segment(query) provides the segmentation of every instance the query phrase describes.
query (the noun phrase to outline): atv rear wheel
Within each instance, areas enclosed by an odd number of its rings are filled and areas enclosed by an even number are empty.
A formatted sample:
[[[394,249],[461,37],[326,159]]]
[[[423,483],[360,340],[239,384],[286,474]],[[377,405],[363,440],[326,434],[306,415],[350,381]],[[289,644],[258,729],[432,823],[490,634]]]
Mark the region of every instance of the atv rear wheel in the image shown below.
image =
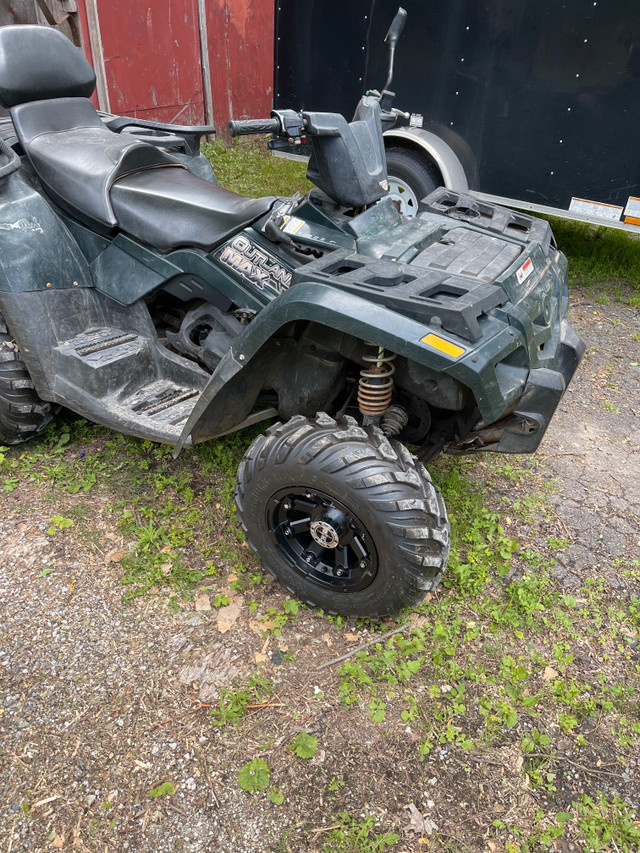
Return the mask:
[[[427,592],[437,586],[445,566],[449,549],[449,526],[444,504],[424,467],[399,443],[389,441],[378,428],[361,428],[353,418],[345,417],[339,422],[322,413],[311,419],[298,415],[285,424],[277,424],[255,440],[246,453],[237,473],[236,498],[240,523],[250,544],[264,565],[295,597],[330,612],[350,616],[381,616],[421,602]]]
[[[18,346],[8,330],[2,315],[0,315],[0,444],[12,445],[27,441],[46,427],[53,420],[54,412],[52,405],[41,400],[36,392],[28,371],[22,360]]]

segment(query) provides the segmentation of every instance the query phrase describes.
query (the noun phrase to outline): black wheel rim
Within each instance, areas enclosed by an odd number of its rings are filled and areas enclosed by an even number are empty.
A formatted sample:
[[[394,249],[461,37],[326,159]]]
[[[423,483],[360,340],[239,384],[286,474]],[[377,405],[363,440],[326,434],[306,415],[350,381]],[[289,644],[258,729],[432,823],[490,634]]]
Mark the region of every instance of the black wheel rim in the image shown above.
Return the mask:
[[[378,563],[374,542],[369,531],[357,516],[344,504],[327,494],[316,489],[293,486],[281,489],[270,498],[267,505],[267,524],[271,539],[296,572],[314,583],[347,593],[363,590],[372,583],[377,573]]]

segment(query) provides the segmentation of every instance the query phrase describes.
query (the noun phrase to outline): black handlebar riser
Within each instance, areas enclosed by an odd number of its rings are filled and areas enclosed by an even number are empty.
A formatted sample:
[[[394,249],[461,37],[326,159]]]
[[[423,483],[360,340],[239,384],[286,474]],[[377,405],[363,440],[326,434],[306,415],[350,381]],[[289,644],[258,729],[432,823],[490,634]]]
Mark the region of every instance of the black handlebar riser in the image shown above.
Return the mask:
[[[244,120],[232,120],[228,122],[227,130],[230,136],[234,137],[243,135],[262,134],[277,134],[280,130],[280,121],[276,118],[268,118],[266,119]]]

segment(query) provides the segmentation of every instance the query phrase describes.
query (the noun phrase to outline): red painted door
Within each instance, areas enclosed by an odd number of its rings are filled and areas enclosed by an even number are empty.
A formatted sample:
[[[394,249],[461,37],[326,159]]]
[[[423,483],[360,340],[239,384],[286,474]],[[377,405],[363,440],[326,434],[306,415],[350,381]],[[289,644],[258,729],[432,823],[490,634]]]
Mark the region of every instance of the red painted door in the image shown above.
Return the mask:
[[[225,130],[228,119],[255,118],[268,117],[272,107],[273,95],[274,19],[274,0],[206,0],[206,20],[211,78],[213,122],[220,131]]]
[[[90,18],[92,5],[99,31],[110,112],[181,124],[205,124],[205,114],[197,0],[95,0],[86,4]]]
[[[97,73],[97,101],[102,109],[115,113],[180,124],[214,123],[219,133],[224,133],[229,118],[267,117],[273,104],[274,0],[81,0],[79,10],[86,53]],[[203,58],[201,45],[207,46]]]

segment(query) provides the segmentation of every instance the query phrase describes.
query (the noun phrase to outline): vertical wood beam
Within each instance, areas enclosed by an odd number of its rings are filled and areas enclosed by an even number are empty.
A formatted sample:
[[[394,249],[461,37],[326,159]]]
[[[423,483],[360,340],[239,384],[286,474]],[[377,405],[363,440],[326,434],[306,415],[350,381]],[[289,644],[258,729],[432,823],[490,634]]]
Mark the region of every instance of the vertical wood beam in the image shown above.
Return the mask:
[[[201,61],[203,84],[205,115],[205,122],[210,125],[214,124],[213,113],[213,105],[210,64],[209,55],[209,49],[205,0],[198,0],[198,23],[200,43]]]
[[[94,70],[96,74],[96,89],[98,100],[99,108],[105,112],[110,112],[110,102],[106,76],[97,4],[97,0],[85,0],[85,5],[89,35],[90,44]]]

